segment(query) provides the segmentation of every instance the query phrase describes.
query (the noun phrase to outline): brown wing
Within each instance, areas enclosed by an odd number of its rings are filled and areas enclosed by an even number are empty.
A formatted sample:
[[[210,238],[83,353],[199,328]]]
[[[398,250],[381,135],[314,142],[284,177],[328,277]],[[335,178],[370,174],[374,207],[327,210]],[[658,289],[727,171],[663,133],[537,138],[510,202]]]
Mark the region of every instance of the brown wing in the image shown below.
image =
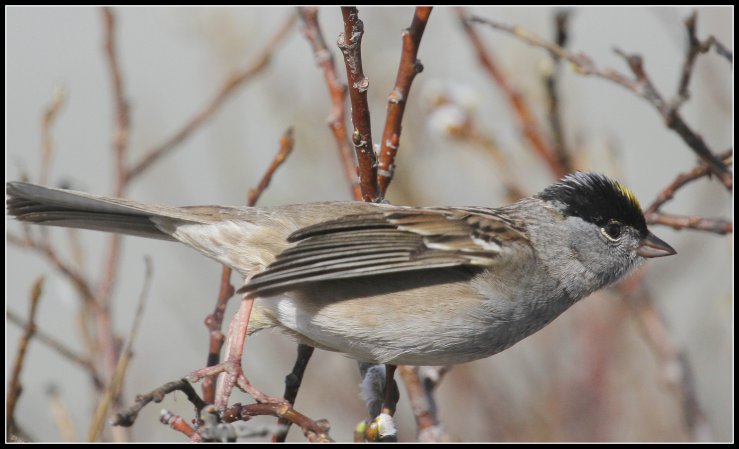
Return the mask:
[[[253,276],[239,292],[251,292],[257,294],[270,290],[286,290],[305,283],[456,266],[492,266],[509,247],[501,245],[502,240],[527,244],[524,228],[495,214],[493,210],[456,208],[450,209],[394,208],[385,212],[347,216],[300,229],[289,236],[288,240],[297,244],[282,252],[266,270]]]

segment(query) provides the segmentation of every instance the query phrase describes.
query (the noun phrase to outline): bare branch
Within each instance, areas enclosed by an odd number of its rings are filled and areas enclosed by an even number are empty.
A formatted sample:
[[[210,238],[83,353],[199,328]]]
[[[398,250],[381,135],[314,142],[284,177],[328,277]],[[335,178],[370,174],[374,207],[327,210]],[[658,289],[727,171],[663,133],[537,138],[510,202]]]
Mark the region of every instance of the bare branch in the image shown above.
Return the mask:
[[[562,115],[560,109],[560,102],[558,89],[558,85],[562,66],[561,59],[555,54],[550,54],[553,63],[551,68],[545,76],[544,81],[547,93],[547,113],[553,141],[553,148],[561,166],[568,172],[574,170],[573,162],[566,146],[562,121]],[[570,14],[570,10],[561,10],[556,13],[555,18],[555,42],[562,47],[566,47],[568,36],[568,27]]]
[[[218,365],[220,358],[220,353],[224,343],[224,336],[221,330],[226,306],[228,301],[234,294],[234,287],[230,284],[231,268],[223,266],[218,298],[214,311],[206,318],[205,323],[210,335],[209,353],[207,359],[207,367],[212,367]],[[294,145],[293,130],[290,126],[281,137],[279,149],[272,162],[261,179],[257,187],[249,191],[247,205],[250,207],[255,206],[261,195],[268,186],[274,173],[285,161],[292,151]],[[211,404],[215,402],[215,375],[205,377],[202,388],[205,401]]]
[[[537,125],[532,111],[521,94],[511,84],[496,64],[490,52],[485,46],[482,40],[470,23],[478,20],[474,17],[469,19],[464,16],[463,10],[457,9],[464,30],[475,50],[479,61],[488,74],[502,90],[508,100],[510,106],[514,112],[519,124],[522,133],[538,156],[546,163],[550,171],[555,178],[560,178],[566,174],[565,168],[560,164],[554,150],[543,135]]]
[[[733,222],[729,220],[721,218],[709,218],[698,216],[680,216],[656,212],[645,216],[647,224],[657,224],[669,226],[676,230],[686,229],[690,229],[715,233],[722,235],[733,233]]]
[[[17,404],[22,391],[20,376],[25,360],[29,344],[36,331],[36,325],[35,321],[36,317],[38,303],[43,289],[44,279],[42,275],[36,279],[31,289],[30,295],[29,318],[22,337],[19,342],[19,346],[10,376],[8,387],[6,402],[6,432],[9,434],[16,432],[16,427],[14,415]]]
[[[77,365],[81,368],[89,373],[95,385],[101,388],[102,382],[93,363],[89,359],[77,353],[51,336],[47,334],[42,330],[36,329],[34,337],[38,342],[45,345],[72,363]],[[25,321],[19,316],[10,310],[6,310],[7,321],[26,329],[30,324]]]
[[[289,127],[285,132],[281,138],[278,152],[257,186],[256,188],[250,190],[248,194],[248,206],[254,206],[263,192],[268,186],[275,172],[285,161],[292,151],[294,146],[293,128]]]
[[[297,16],[292,12],[286,20],[278,29],[259,54],[254,62],[247,67],[232,74],[219,89],[211,100],[186,123],[183,127],[167,140],[149,150],[144,157],[128,169],[126,176],[127,182],[138,176],[159,159],[173,150],[195,131],[212,117],[235,91],[245,83],[261,72],[267,67],[276,48],[284,39],[292,28]]]
[[[46,257],[47,261],[58,271],[69,280],[76,289],[82,298],[86,306],[93,309],[98,307],[95,297],[87,280],[78,272],[60,259],[53,248],[47,243],[43,242],[39,242],[25,238],[21,238],[8,232],[7,237],[7,242],[16,246],[29,249],[39,253]]]
[[[712,172],[706,163],[701,163],[688,172],[679,174],[657,197],[649,207],[645,210],[645,216],[648,216],[656,212],[667,202],[672,199],[677,191],[684,186],[689,183],[705,176],[709,176]],[[719,155],[720,160],[728,167],[733,163],[733,149],[730,149]]]
[[[125,411],[117,414],[111,419],[111,425],[128,427],[132,426],[141,410],[151,402],[159,403],[170,393],[174,391],[181,391],[186,394],[187,398],[194,406],[198,415],[208,404],[202,400],[189,382],[185,379],[169,382],[146,394],[136,396],[134,405]]]
[[[680,135],[689,147],[702,159],[708,163],[712,170],[730,191],[733,184],[733,175],[707,146],[703,139],[688,126],[680,115],[677,109],[672,108],[655,88],[643,67],[641,57],[637,55],[629,55],[619,50],[615,52],[625,58],[635,78],[633,79],[612,69],[599,69],[587,55],[580,53],[576,55],[557,45],[546,41],[534,34],[520,27],[505,25],[479,17],[471,17],[468,21],[486,24],[496,29],[504,31],[532,45],[543,48],[573,64],[576,72],[582,75],[590,75],[606,79],[622,86],[648,101],[660,114],[668,127]]]
[[[103,7],[102,11],[104,22],[105,35],[104,50],[111,74],[111,79],[113,90],[115,117],[115,128],[113,142],[113,148],[115,156],[116,180],[113,196],[121,196],[127,180],[124,157],[127,147],[130,122],[128,101],[126,100],[120,64],[117,57],[116,40],[116,22],[111,7]]]
[[[64,103],[65,97],[65,90],[58,85],[54,90],[52,98],[52,103],[48,106],[43,115],[41,126],[41,138],[42,142],[41,161],[41,166],[39,178],[39,183],[43,185],[48,184],[50,165],[53,153],[53,143],[51,135],[51,128],[57,117],[60,110]]]
[[[380,195],[384,197],[395,170],[395,160],[399,144],[402,127],[402,120],[407,99],[409,95],[411,86],[415,76],[423,70],[423,66],[417,56],[420,42],[431,13],[432,7],[418,7],[415,10],[411,25],[402,34],[402,47],[400,61],[396,77],[395,86],[388,96],[388,103],[386,120],[379,153],[379,164],[377,170],[378,181],[380,190]]]
[[[213,312],[205,318],[205,324],[209,331],[210,338],[209,349],[206,365],[208,367],[217,365],[220,360],[220,355],[225,339],[225,337],[221,329],[226,308],[228,301],[234,294],[235,290],[230,281],[232,270],[229,266],[223,266],[222,270],[221,279],[217,301]],[[211,376],[204,379],[201,388],[205,402],[213,404],[215,400],[215,388],[216,380],[215,376]]]
[[[223,420],[226,422],[233,422],[239,420],[247,420],[254,416],[266,415],[280,418],[299,426],[303,431],[307,439],[311,442],[333,442],[328,433],[330,428],[329,423],[325,420],[321,420],[315,421],[298,412],[287,403],[284,402],[280,403],[263,403],[243,405],[241,404],[235,404],[227,409],[223,414]]]
[[[118,398],[120,393],[128,366],[133,354],[133,343],[136,338],[143,314],[151,283],[152,273],[152,266],[150,258],[145,257],[145,272],[142,287],[134,317],[133,323],[126,342],[116,366],[109,384],[107,386],[103,395],[98,404],[97,409],[91,421],[88,433],[88,441],[91,442],[95,441],[102,430],[105,423],[105,417],[114,401]]]
[[[332,109],[327,121],[328,125],[334,136],[342,165],[347,179],[351,187],[353,198],[358,201],[362,199],[354,156],[349,141],[345,124],[346,122],[345,101],[347,93],[347,86],[339,80],[335,65],[333,55],[326,45],[318,20],[318,9],[314,7],[299,7],[298,11],[303,24],[303,32],[306,38],[310,43],[315,56],[316,63],[321,67],[331,99]]]
[[[381,199],[377,177],[377,160],[372,141],[369,108],[367,98],[367,91],[369,87],[369,81],[363,73],[361,55],[361,40],[364,32],[363,23],[359,18],[357,7],[341,7],[344,23],[344,32],[340,34],[337,43],[343,54],[348,79],[352,121],[354,128],[351,138],[358,161],[358,173],[363,202],[375,202]]]

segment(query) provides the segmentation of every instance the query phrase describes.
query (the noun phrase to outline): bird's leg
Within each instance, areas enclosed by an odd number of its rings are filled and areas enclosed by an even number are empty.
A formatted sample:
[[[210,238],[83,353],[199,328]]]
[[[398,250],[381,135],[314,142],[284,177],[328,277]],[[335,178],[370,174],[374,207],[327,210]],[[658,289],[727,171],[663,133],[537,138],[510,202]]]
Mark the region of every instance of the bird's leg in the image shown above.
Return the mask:
[[[399,399],[399,392],[397,384],[394,379],[394,375],[397,367],[396,365],[386,364],[385,367],[386,371],[385,382],[385,392],[382,410],[381,413],[385,413],[391,416],[393,416],[396,410],[396,406]]]
[[[253,298],[244,297],[240,306],[230,323],[226,343],[226,350],[223,363],[218,364],[195,371],[188,376],[189,381],[196,382],[206,377],[219,375],[214,404],[219,411],[226,410],[233,388],[237,386],[250,395],[258,402],[262,403],[269,402],[283,402],[283,400],[266,395],[255,388],[244,375],[241,364],[244,346],[247,333],[248,324],[253,304]]]
[[[294,406],[296,399],[302,380],[305,370],[314,350],[312,346],[302,344],[298,344],[297,357],[291,373],[286,376],[285,381],[285,391],[283,397],[291,406]],[[287,435],[287,432],[273,436],[273,442],[284,442]],[[278,425],[285,425],[289,427],[291,423],[283,418],[278,419]]]

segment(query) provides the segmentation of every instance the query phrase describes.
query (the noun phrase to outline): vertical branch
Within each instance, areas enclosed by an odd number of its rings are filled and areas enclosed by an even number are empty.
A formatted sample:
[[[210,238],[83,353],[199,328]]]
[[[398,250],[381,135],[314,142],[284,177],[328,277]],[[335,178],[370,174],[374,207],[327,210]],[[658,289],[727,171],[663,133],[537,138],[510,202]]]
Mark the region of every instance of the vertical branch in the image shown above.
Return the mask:
[[[127,147],[130,121],[128,101],[126,100],[121,69],[118,59],[116,44],[116,20],[110,7],[103,7],[102,11],[105,27],[105,36],[104,49],[110,72],[113,91],[114,105],[115,127],[113,142],[113,148],[115,157],[116,181],[113,193],[114,197],[122,195],[126,182],[125,161],[125,154]]]
[[[44,281],[44,277],[39,277],[34,283],[31,290],[29,312],[29,318],[22,337],[19,343],[18,354],[17,352],[9,380],[6,402],[6,431],[8,435],[15,433],[16,425],[14,418],[15,409],[22,391],[20,380],[20,376],[24,363],[27,352],[28,346],[35,333],[36,329],[35,319],[39,300],[41,296]]]
[[[363,201],[374,202],[381,199],[377,177],[377,161],[372,142],[369,108],[367,98],[367,91],[369,87],[369,81],[363,72],[361,56],[361,42],[364,31],[363,22],[359,19],[357,7],[341,7],[344,23],[344,32],[340,34],[337,43],[343,54],[347,74],[352,111],[352,121],[354,128],[351,139],[357,156],[359,180]]]
[[[402,51],[394,88],[388,96],[388,103],[386,121],[379,152],[379,163],[377,171],[380,194],[384,198],[388,186],[393,177],[395,166],[395,158],[397,153],[402,127],[402,120],[411,85],[416,75],[423,70],[423,66],[417,58],[418,51],[422,37],[432,9],[431,7],[417,7],[410,27],[402,32]]]
[[[133,344],[138,334],[138,330],[141,322],[151,283],[152,273],[152,267],[151,260],[147,257],[145,260],[145,272],[142,287],[134,317],[132,326],[120,358],[119,358],[110,382],[101,398],[88,430],[88,442],[94,442],[103,429],[108,411],[114,403],[121,392],[124,378],[127,371],[128,366],[133,355]]]
[[[129,120],[129,110],[124,91],[121,69],[117,56],[116,39],[116,21],[112,9],[108,7],[103,7],[102,12],[105,33],[104,42],[104,52],[110,73],[113,92],[115,124],[113,142],[115,177],[113,192],[114,196],[122,196],[127,183],[125,167],[125,153],[127,148]],[[121,246],[121,237],[117,235],[111,235],[109,244],[96,299],[100,306],[95,314],[95,321],[105,367],[105,377],[109,378],[115,371],[119,354],[118,342],[113,330],[113,325],[109,306],[110,298],[116,279]]]
[[[538,156],[546,163],[555,178],[560,178],[566,174],[566,170],[559,162],[554,150],[542,134],[536,123],[534,114],[520,93],[511,84],[497,65],[480,37],[464,15],[464,11],[459,8],[458,12],[462,26],[476,52],[479,62],[488,74],[504,93],[518,121],[522,133]]]
[[[315,56],[316,63],[321,67],[331,99],[332,109],[327,121],[329,127],[334,136],[342,165],[347,179],[351,187],[353,198],[360,201],[362,197],[360,187],[357,181],[357,171],[345,124],[346,122],[345,101],[347,93],[347,86],[340,81],[336,69],[333,56],[326,44],[318,20],[318,9],[314,7],[299,7],[298,11],[303,24],[303,32],[306,38],[310,43]]]
[[[63,88],[57,86],[54,90],[53,95],[52,102],[44,113],[42,120],[41,132],[42,146],[41,168],[39,178],[39,183],[43,185],[48,184],[48,180],[51,160],[53,152],[53,144],[51,134],[51,127],[57,117],[60,110],[64,103],[65,97],[65,92]]]
[[[547,94],[548,118],[553,140],[553,146],[554,152],[558,159],[560,165],[568,172],[574,169],[570,155],[565,144],[560,107],[558,84],[560,78],[561,68],[561,59],[556,53],[549,53],[553,62],[553,66],[545,78],[545,83]],[[555,16],[555,40],[556,44],[563,48],[566,46],[568,38],[568,26],[570,14],[570,10],[561,10]]]
[[[205,324],[209,331],[210,337],[209,349],[206,366],[210,367],[218,365],[220,361],[220,355],[225,339],[221,329],[227,302],[234,294],[234,288],[229,281],[233,270],[229,267],[223,266],[217,303],[213,312],[205,318]],[[293,128],[289,127],[281,137],[278,151],[256,188],[249,190],[247,205],[251,207],[255,206],[261,195],[268,186],[275,172],[286,160],[293,150],[294,145]],[[215,386],[215,376],[207,376],[202,384],[203,398],[209,404],[214,404],[216,395]]]

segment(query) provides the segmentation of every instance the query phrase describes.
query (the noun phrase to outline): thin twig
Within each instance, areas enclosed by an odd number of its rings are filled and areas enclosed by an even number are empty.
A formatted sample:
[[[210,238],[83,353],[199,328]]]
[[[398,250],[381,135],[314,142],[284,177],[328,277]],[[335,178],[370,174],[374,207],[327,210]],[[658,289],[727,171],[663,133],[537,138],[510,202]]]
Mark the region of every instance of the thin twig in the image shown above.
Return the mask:
[[[160,144],[148,150],[144,157],[129,168],[125,178],[129,181],[143,173],[148,167],[173,150],[202,125],[208,121],[234,92],[245,83],[264,70],[268,65],[275,50],[284,40],[295,23],[296,13],[290,13],[286,20],[277,30],[259,54],[254,62],[247,67],[232,74],[219,89],[213,98],[200,110],[179,130],[171,137]]]
[[[243,405],[241,404],[235,404],[227,409],[223,414],[223,420],[226,422],[233,422],[239,420],[247,420],[254,416],[273,416],[284,419],[300,427],[303,431],[307,439],[311,442],[333,442],[328,433],[330,426],[326,420],[319,420],[315,421],[298,412],[287,403],[283,402],[281,403],[264,403]]]
[[[20,377],[24,364],[29,344],[36,331],[36,316],[38,303],[42,293],[44,281],[43,276],[39,276],[34,282],[30,293],[29,318],[22,337],[19,342],[18,351],[14,360],[7,391],[6,406],[6,432],[9,434],[16,432],[15,427],[16,427],[14,414],[20,396],[22,392]]]
[[[104,43],[103,48],[106,60],[110,73],[113,96],[114,124],[113,145],[115,179],[113,189],[113,195],[119,197],[123,195],[127,183],[125,165],[125,156],[127,148],[130,122],[128,102],[126,98],[121,67],[118,57],[116,37],[117,27],[116,19],[110,6],[101,8],[104,25]],[[121,253],[121,235],[114,234],[110,236],[108,245],[95,298],[100,306],[93,311],[93,317],[104,368],[104,374],[106,378],[113,377],[120,356],[118,339],[115,335],[110,305],[112,292],[116,281]],[[120,398],[114,398],[116,402]]]
[[[616,53],[625,58],[635,78],[631,78],[612,69],[599,69],[594,63],[590,57],[582,53],[575,54],[557,45],[547,41],[521,27],[505,25],[479,17],[471,17],[468,21],[486,24],[495,29],[504,31],[532,45],[546,49],[573,64],[577,73],[587,76],[591,75],[611,81],[624,87],[646,100],[659,112],[668,128],[676,132],[699,157],[708,163],[712,170],[719,178],[730,192],[733,185],[733,175],[707,146],[704,140],[685,123],[677,109],[672,108],[670,104],[661,96],[649,78],[643,66],[641,57],[633,54],[627,54],[617,49]]]
[[[701,42],[697,36],[696,26],[697,22],[697,11],[693,11],[691,15],[686,18],[684,22],[688,37],[688,42],[685,60],[682,67],[680,81],[678,85],[677,94],[670,107],[676,110],[690,97],[688,88],[693,72],[693,68],[699,54],[706,54],[712,47],[715,48],[717,53],[729,59],[733,63],[733,57],[729,51],[719,42],[713,36],[709,36],[705,41]]]
[[[187,398],[194,406],[198,415],[208,404],[202,400],[189,382],[185,378],[180,380],[169,382],[146,394],[136,396],[134,404],[126,410],[115,415],[111,420],[111,425],[129,427],[133,425],[140,411],[151,402],[159,403],[170,393],[174,391],[181,391],[186,394]]]
[[[474,17],[470,19],[466,18],[462,9],[457,10],[462,25],[476,52],[479,62],[504,93],[518,121],[522,133],[538,156],[546,163],[550,171],[555,178],[560,178],[566,174],[566,170],[560,163],[554,149],[547,141],[536,123],[534,114],[523,97],[508,80],[504,74],[498,67],[482,40],[470,23],[476,21]]]
[[[380,145],[379,160],[377,171],[378,181],[381,197],[385,196],[389,184],[393,178],[395,167],[395,160],[398,149],[402,127],[402,119],[412,83],[416,75],[423,70],[423,66],[417,56],[421,40],[432,10],[432,7],[419,7],[415,9],[411,26],[402,32],[402,45],[401,56],[396,77],[395,86],[388,96],[388,103],[385,127]]]
[[[47,388],[46,394],[49,404],[49,410],[52,415],[57,428],[62,436],[62,439],[66,442],[79,442],[80,440],[77,434],[72,416],[68,408],[62,399],[56,387],[53,385]]]
[[[45,256],[47,260],[54,268],[68,279],[78,292],[84,302],[85,307],[89,307],[93,309],[98,307],[95,297],[89,284],[85,277],[60,259],[53,248],[49,244],[19,237],[11,233],[6,233],[7,242],[13,245],[35,251]]]
[[[255,205],[261,195],[268,186],[275,172],[286,160],[292,151],[294,146],[293,128],[289,127],[285,132],[280,139],[280,143],[278,152],[273,159],[270,165],[264,174],[256,188],[250,190],[248,194],[248,206],[252,207]]]
[[[701,163],[688,172],[679,174],[666,188],[664,188],[653,202],[645,211],[645,216],[648,216],[656,212],[667,202],[673,198],[676,192],[687,184],[710,174],[710,169],[706,163]],[[733,149],[730,149],[719,155],[720,160],[728,167],[733,163]]]
[[[102,11],[104,22],[105,36],[104,49],[111,76],[111,81],[113,89],[115,125],[113,148],[115,157],[116,181],[113,196],[121,196],[126,183],[125,160],[125,155],[127,147],[130,123],[129,108],[125,93],[123,79],[120,64],[117,56],[116,35],[116,22],[115,17],[110,7],[103,7]]]
[[[53,153],[53,142],[51,134],[51,128],[57,117],[64,103],[65,97],[65,90],[58,85],[54,90],[51,103],[44,112],[42,120],[41,129],[42,150],[41,153],[41,167],[39,177],[39,183],[43,185],[48,184],[51,161]]]
[[[222,329],[222,324],[228,300],[234,295],[235,290],[233,286],[229,281],[233,270],[229,267],[224,265],[222,269],[221,279],[217,302],[213,312],[205,318],[205,324],[209,331],[210,338],[209,349],[206,365],[208,367],[217,365],[220,361],[220,355],[225,339]],[[215,376],[204,378],[201,388],[203,394],[203,398],[208,404],[213,404],[215,400]]]
[[[733,233],[733,221],[721,218],[710,218],[699,216],[682,216],[656,212],[645,217],[648,224],[658,224],[668,226],[676,230],[689,229],[709,232],[724,235]]]
[[[344,32],[340,34],[337,43],[343,54],[347,75],[351,105],[351,113],[354,130],[351,137],[358,163],[358,173],[362,196],[362,200],[368,202],[375,202],[381,199],[377,177],[377,160],[372,141],[369,108],[367,98],[367,93],[369,86],[369,81],[363,73],[361,55],[361,42],[364,31],[362,22],[359,18],[357,7],[341,7],[344,23]]]
[[[336,69],[332,52],[328,48],[324,39],[318,20],[318,9],[314,7],[299,7],[298,11],[303,24],[303,32],[306,38],[310,43],[315,56],[316,63],[321,67],[331,99],[332,109],[327,121],[328,125],[334,136],[345,175],[351,188],[353,199],[361,200],[361,190],[358,182],[357,169],[345,125],[346,121],[345,102],[348,87],[339,79]]]
[[[128,365],[133,355],[133,344],[138,334],[138,330],[142,319],[145,305],[147,300],[152,277],[152,264],[150,258],[145,257],[145,272],[142,287],[131,330],[128,337],[112,377],[98,405],[96,412],[93,417],[88,433],[88,441],[91,442],[95,441],[102,430],[105,423],[105,417],[109,409],[120,393],[125,375],[127,371]]]
[[[550,54],[553,63],[551,68],[546,75],[544,80],[547,93],[547,114],[553,142],[553,148],[561,166],[568,172],[573,171],[574,167],[572,163],[572,159],[566,145],[563,128],[558,86],[562,67],[561,60],[556,54]],[[554,19],[555,23],[555,42],[562,47],[566,47],[568,39],[568,28],[570,13],[570,9],[566,9],[557,12]]]
[[[228,301],[234,294],[234,288],[229,281],[233,269],[223,266],[218,298],[214,311],[206,318],[205,323],[210,335],[209,350],[206,367],[217,366],[220,360],[220,355],[225,339],[224,335],[221,330],[226,306]],[[256,187],[249,190],[247,205],[251,207],[255,206],[261,195],[268,186],[277,169],[284,163],[293,150],[294,145],[293,128],[289,127],[281,137],[278,151]],[[204,380],[202,387],[203,394],[205,401],[211,404],[215,403],[215,376],[207,376]]]
[[[99,387],[102,386],[102,382],[93,363],[87,358],[77,353],[51,336],[47,334],[42,330],[36,329],[34,337],[38,342],[45,345],[72,363],[77,365],[85,371],[89,373],[94,384]],[[30,325],[16,314],[10,310],[6,310],[6,317],[9,322],[19,326],[25,328]]]

